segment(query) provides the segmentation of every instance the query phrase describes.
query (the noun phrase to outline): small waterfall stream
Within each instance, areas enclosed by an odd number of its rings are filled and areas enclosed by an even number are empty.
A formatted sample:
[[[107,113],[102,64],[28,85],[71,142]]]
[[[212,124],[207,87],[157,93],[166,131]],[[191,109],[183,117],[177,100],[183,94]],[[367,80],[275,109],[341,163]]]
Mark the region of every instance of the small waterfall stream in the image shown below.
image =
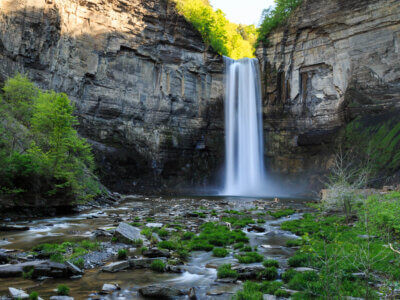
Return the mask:
[[[246,58],[237,61],[229,58],[225,57],[225,61],[226,69],[225,73],[226,79],[225,84],[226,88],[225,105],[225,126],[226,152],[225,175],[225,184],[223,192],[224,195],[238,196],[254,196],[265,195],[271,192],[268,189],[264,165],[262,115],[261,97],[260,78],[258,60]]]

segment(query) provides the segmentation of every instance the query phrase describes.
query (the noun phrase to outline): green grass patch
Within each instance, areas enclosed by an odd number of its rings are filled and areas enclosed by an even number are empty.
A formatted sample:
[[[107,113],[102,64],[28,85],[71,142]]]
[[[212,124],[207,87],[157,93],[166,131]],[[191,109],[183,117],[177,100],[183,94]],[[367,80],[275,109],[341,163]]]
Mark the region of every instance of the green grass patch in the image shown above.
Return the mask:
[[[157,259],[153,261],[150,266],[151,270],[155,271],[156,272],[165,272],[166,265],[165,264],[162,260]]]
[[[218,257],[226,257],[229,253],[229,251],[227,249],[223,248],[214,248],[213,251],[213,256]]]
[[[274,212],[268,212],[269,214],[270,215],[277,219],[280,218],[285,217],[291,215],[295,213],[295,210],[291,209],[281,209],[283,210],[279,210]]]
[[[239,263],[249,264],[251,263],[262,262],[264,258],[263,256],[256,252],[247,252],[249,253],[235,255],[235,258],[238,259]]]
[[[234,270],[232,270],[232,268],[231,264],[224,264],[217,268],[217,274],[218,278],[232,278],[236,279],[238,276],[238,272]]]

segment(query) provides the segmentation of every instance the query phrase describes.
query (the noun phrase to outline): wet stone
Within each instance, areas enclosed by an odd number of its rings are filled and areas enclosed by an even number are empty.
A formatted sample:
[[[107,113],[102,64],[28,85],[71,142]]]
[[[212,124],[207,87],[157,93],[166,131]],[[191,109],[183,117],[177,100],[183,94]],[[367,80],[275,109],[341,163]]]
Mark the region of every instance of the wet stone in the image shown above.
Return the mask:
[[[122,237],[131,241],[135,241],[136,240],[141,239],[140,229],[132,226],[128,224],[124,223],[120,223],[116,229],[114,235],[118,237]]]
[[[173,299],[178,296],[187,295],[187,293],[183,292],[183,291],[176,288],[166,286],[162,285],[152,285],[150,286],[144,287],[139,289],[139,292],[142,296],[147,297],[155,298],[168,299]]]
[[[103,273],[104,272],[108,272],[112,273],[116,272],[129,268],[130,265],[128,261],[117,261],[119,262],[114,262],[107,265],[102,268]]]
[[[167,250],[163,250],[155,248],[151,248],[153,249],[149,249],[143,252],[143,256],[150,258],[163,257],[169,258],[171,256],[169,252]]]
[[[25,291],[11,287],[8,288],[11,297],[14,299],[28,299],[29,297],[29,296]]]
[[[112,284],[104,284],[102,288],[102,292],[111,292],[115,291],[120,290],[120,287],[118,285]]]

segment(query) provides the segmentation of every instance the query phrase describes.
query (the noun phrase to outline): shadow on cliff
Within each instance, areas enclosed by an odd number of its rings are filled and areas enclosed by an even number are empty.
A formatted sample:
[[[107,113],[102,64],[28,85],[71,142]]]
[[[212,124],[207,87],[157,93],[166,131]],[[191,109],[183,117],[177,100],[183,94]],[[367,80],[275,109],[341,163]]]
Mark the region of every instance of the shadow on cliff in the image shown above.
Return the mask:
[[[76,113],[80,122],[78,132],[91,142],[99,169],[99,173],[105,185],[114,190],[125,193],[134,192],[163,193],[189,191],[191,187],[204,187],[216,180],[217,172],[223,161],[223,113],[223,102],[221,97],[211,98],[214,81],[218,81],[222,71],[221,58],[206,50],[200,35],[185,19],[174,12],[169,0],[156,1],[156,7],[143,0],[143,14],[136,18],[136,23],[120,24],[121,31],[111,30],[108,24],[95,23],[101,21],[88,19],[84,25],[77,18],[75,23],[64,19],[56,2],[46,2],[43,7],[26,7],[17,9],[20,3],[9,2],[0,19],[5,30],[0,35],[0,81],[4,81],[17,72],[27,73],[31,79],[41,87],[67,93],[76,105]],[[188,81],[194,95],[174,95],[172,90],[182,89]],[[110,5],[120,10],[135,9],[135,2],[125,7],[117,0]],[[162,72],[167,68],[177,70],[166,78]],[[172,105],[183,106],[181,110],[172,111]],[[210,96],[203,95],[208,87]],[[86,9],[91,10],[88,2]],[[158,9],[161,13],[154,16]],[[16,36],[12,40],[12,31]]]

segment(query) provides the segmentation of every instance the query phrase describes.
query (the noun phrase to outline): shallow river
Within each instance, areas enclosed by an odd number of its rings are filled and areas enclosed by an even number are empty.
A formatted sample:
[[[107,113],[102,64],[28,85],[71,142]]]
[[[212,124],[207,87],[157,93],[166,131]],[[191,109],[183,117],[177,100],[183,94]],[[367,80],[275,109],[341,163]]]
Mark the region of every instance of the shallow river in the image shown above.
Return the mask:
[[[257,207],[254,213],[277,207],[290,207],[302,212],[306,209],[306,199],[282,199],[277,203],[271,199],[228,197],[156,197],[129,196],[116,207],[100,208],[93,208],[76,215],[34,220],[15,224],[29,226],[31,230],[19,232],[0,232],[0,247],[2,251],[10,251],[14,250],[27,251],[36,245],[48,242],[76,241],[93,237],[93,231],[99,228],[103,229],[114,228],[121,221],[131,222],[135,217],[152,217],[157,222],[165,224],[172,219],[180,217],[185,225],[196,227],[198,221],[183,217],[187,212],[199,210],[199,208],[221,211],[228,209],[241,210]],[[94,268],[86,271],[83,277],[79,279],[47,279],[43,281],[36,281],[19,278],[0,279],[0,295],[6,295],[10,286],[30,291],[38,291],[40,296],[47,298],[55,294],[54,290],[60,283],[67,284],[71,289],[71,295],[76,299],[142,299],[138,293],[138,288],[153,284],[163,284],[184,289],[195,287],[198,299],[229,299],[242,286],[238,284],[217,283],[216,266],[226,263],[238,263],[232,255],[224,258],[214,258],[211,252],[193,252],[187,264],[183,266],[184,272],[180,274],[158,273],[148,270],[131,270],[114,273],[103,273],[100,268]],[[244,229],[250,239],[251,246],[258,246],[258,252],[269,258],[277,259],[284,266],[288,257],[292,255],[294,250],[284,246],[287,240],[295,238],[291,233],[280,230],[279,223],[288,220],[288,217],[277,220],[267,217],[266,223],[258,225],[265,228],[265,232],[260,233],[248,232]],[[100,291],[104,283],[117,283],[122,289],[114,294],[103,296],[89,296]],[[298,213],[289,217],[291,219],[297,218],[302,215]],[[209,217],[211,222],[219,219]]]

